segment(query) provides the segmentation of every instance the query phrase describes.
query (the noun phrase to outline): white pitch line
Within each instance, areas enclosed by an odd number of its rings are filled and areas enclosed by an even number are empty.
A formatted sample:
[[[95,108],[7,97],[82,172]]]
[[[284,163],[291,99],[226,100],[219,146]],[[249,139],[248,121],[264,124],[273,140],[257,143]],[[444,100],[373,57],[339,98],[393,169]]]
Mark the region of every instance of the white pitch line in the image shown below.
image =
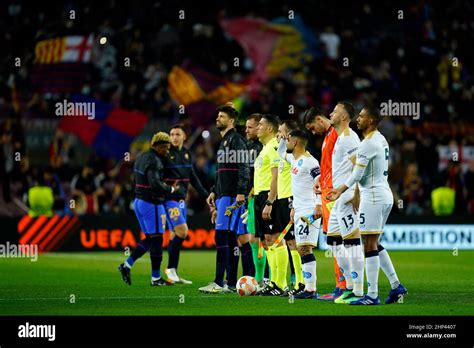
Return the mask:
[[[123,255],[123,256],[114,255],[86,254],[88,255],[82,254],[69,254],[53,253],[55,254],[49,253],[51,254],[44,254],[39,257],[44,258],[63,258],[72,259],[91,260],[95,260],[116,261],[123,261],[127,256]]]
[[[75,299],[78,300],[115,300],[128,299],[132,300],[141,299],[154,299],[173,298],[179,300],[179,296],[158,296],[148,297],[144,296],[138,297],[81,297],[76,296]],[[10,302],[17,301],[33,301],[38,300],[42,301],[55,300],[61,300],[68,301],[71,299],[68,297],[52,297],[48,298],[7,298],[9,299],[4,298],[0,298],[0,301]],[[189,295],[185,295],[185,298],[224,298],[228,296],[220,296],[216,295],[205,295],[201,296]]]

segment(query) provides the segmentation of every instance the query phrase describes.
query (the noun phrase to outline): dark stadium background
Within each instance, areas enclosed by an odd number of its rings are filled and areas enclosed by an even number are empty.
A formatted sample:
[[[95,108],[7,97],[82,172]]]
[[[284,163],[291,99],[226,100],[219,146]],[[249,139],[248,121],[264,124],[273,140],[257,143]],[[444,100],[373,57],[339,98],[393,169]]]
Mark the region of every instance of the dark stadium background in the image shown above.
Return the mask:
[[[218,19],[252,16],[268,20],[287,15],[290,9],[300,16],[316,40],[313,60],[298,70],[268,79],[258,91],[244,94],[241,110],[241,123],[252,112],[271,112],[283,118],[301,118],[305,109],[318,104],[329,114],[337,100],[351,100],[359,111],[366,102],[379,103],[388,99],[421,103],[420,120],[409,117],[385,117],[379,127],[391,146],[390,184],[396,198],[392,216],[400,215],[406,221],[433,216],[431,193],[436,188],[444,186],[454,189],[456,196],[452,221],[474,212],[474,125],[472,120],[474,59],[472,47],[474,4],[460,1],[439,2],[421,1],[395,3],[387,1],[349,3],[309,1],[287,4],[281,2],[260,0],[180,4],[172,1],[68,1],[51,3],[10,1],[0,4],[0,46],[2,50],[0,69],[0,130],[1,134],[0,169],[1,176],[0,217],[18,218],[26,214],[28,207],[26,199],[29,188],[45,178],[55,193],[55,214],[71,214],[65,206],[70,199],[76,197],[73,188],[97,197],[97,207],[88,211],[93,215],[110,218],[134,218],[129,204],[133,198],[131,175],[133,160],[141,148],[157,130],[168,130],[171,125],[180,122],[188,128],[188,145],[194,155],[196,171],[206,187],[210,187],[214,178],[215,152],[220,138],[212,121],[202,124],[199,114],[180,113],[179,106],[169,94],[167,77],[173,66],[190,63],[226,81],[241,82],[253,71],[245,52],[239,44],[222,30]],[[105,36],[115,51],[115,63],[106,67],[89,64],[79,77],[84,80],[79,92],[126,110],[144,113],[149,119],[132,144],[130,161],[120,161],[98,155],[75,136],[61,131],[54,110],[55,103],[71,97],[71,93],[38,93],[33,86],[35,44],[41,40],[64,36],[93,34],[95,39]],[[207,220],[207,207],[192,189],[188,198],[191,217],[200,216],[200,224]],[[337,55],[331,57],[321,38],[322,33],[339,42]],[[318,159],[322,137],[313,137],[312,150]],[[17,151],[21,153],[21,161],[10,162],[6,159]],[[124,67],[122,57],[130,57],[131,67]],[[75,20],[67,19],[70,9],[75,9]],[[350,67],[342,67],[343,57],[349,58]],[[209,129],[211,136],[205,140],[200,134]],[[452,58],[459,59],[459,67],[452,68]],[[178,19],[179,10],[185,10],[185,20]],[[295,106],[294,114],[288,115],[288,104]],[[231,64],[236,56],[242,63],[237,67]],[[403,20],[397,20],[398,10],[403,10]],[[20,68],[13,64],[18,56],[21,60]],[[451,161],[452,153],[457,153],[457,161]],[[397,204],[401,199],[404,205],[400,210]],[[58,153],[63,161],[58,164]]]

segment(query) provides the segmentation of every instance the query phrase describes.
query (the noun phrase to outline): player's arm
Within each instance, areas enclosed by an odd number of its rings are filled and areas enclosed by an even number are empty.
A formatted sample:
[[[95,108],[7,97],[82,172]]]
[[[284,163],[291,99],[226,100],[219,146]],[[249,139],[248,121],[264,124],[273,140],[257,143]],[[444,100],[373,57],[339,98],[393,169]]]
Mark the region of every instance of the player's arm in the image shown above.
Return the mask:
[[[272,167],[271,170],[272,177],[271,181],[270,190],[269,192],[267,201],[264,210],[263,208],[262,216],[264,220],[271,220],[272,205],[276,199],[277,195],[278,170],[278,168],[276,167]]]
[[[352,164],[352,169],[353,169],[356,163],[357,157],[357,151],[361,142],[357,138],[357,140],[353,139],[348,145],[348,149],[346,154],[348,159]],[[358,183],[356,183],[355,186],[354,195],[350,200],[345,203],[348,204],[352,204],[354,212],[357,213],[358,211],[360,200],[360,192]]]
[[[160,179],[159,172],[156,166],[151,166],[147,168],[147,175],[148,181],[153,191],[160,193],[172,193],[176,191],[179,187],[179,186],[176,182],[171,186],[170,186],[166,184]]]
[[[328,200],[334,201],[343,193],[350,187],[359,182],[363,176],[369,162],[375,155],[375,152],[369,142],[366,141],[362,142],[358,153],[356,159],[356,161],[350,176],[345,182],[344,184],[337,188],[332,190],[328,196]]]
[[[238,161],[237,165],[238,169],[237,194],[236,199],[236,204],[241,204],[245,202],[245,195],[248,191],[250,174],[250,165],[245,161]],[[235,137],[235,143],[233,148],[237,153],[241,153],[238,151],[248,151],[248,147],[244,139],[240,137]]]
[[[190,175],[190,182],[192,186],[193,186],[201,197],[208,197],[209,194],[202,184],[194,169],[194,166],[191,166]]]
[[[217,184],[218,176],[218,172],[216,169],[216,175],[214,181],[214,185],[210,188],[210,192],[206,200],[206,202],[212,214],[212,210],[215,209],[216,186]]]
[[[287,153],[287,140],[283,138],[281,138],[279,142],[278,149],[278,153],[281,158],[291,164],[292,158],[293,160],[293,155]]]
[[[309,173],[313,180],[313,187],[318,181],[319,183],[320,173],[320,169],[319,162],[315,159],[312,160]],[[314,215],[315,219],[322,217],[322,202],[321,195],[317,193],[315,193],[316,199],[316,203],[314,211]]]

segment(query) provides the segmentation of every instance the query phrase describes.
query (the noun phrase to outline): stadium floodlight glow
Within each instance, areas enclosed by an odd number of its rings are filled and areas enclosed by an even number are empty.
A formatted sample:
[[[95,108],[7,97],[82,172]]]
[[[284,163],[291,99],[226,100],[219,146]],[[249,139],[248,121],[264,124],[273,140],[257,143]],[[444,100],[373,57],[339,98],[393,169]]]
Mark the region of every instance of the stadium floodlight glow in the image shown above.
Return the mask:
[[[103,36],[105,37],[101,37],[99,41],[101,45],[103,45],[107,43],[107,37]]]
[[[210,135],[210,132],[208,130],[204,130],[202,133],[202,137],[205,139],[208,139]]]

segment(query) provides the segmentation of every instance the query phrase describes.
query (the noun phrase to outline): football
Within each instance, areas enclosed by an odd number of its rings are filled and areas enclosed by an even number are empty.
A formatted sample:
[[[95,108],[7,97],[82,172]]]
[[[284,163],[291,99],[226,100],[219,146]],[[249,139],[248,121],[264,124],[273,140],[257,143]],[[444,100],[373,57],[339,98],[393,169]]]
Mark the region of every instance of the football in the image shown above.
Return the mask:
[[[241,296],[251,296],[256,294],[258,284],[255,278],[250,276],[243,276],[238,280],[237,285],[237,293]]]

